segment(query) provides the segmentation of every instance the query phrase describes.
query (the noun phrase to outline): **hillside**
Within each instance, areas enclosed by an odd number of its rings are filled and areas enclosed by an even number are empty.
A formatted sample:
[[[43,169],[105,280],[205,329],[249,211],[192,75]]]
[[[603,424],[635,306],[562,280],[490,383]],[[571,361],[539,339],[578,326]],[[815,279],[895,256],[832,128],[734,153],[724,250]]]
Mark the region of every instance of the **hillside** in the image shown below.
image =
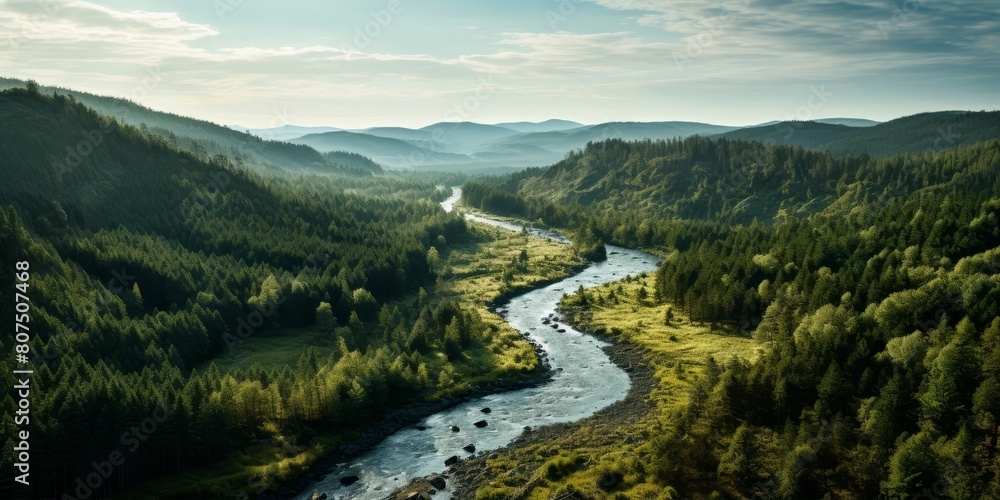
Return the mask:
[[[465,183],[462,198],[468,205],[584,231],[617,245],[646,248],[666,257],[655,275],[565,296],[560,306],[568,323],[587,325],[644,351],[661,385],[644,398],[652,404],[638,425],[613,429],[618,439],[602,438],[611,429],[600,419],[552,439],[562,451],[538,458],[547,445],[505,450],[475,464],[477,495],[500,498],[514,494],[542,498],[566,495],[599,499],[612,492],[623,497],[651,498],[660,491],[681,498],[921,498],[933,487],[953,498],[994,498],[1000,495],[1000,449],[996,446],[1000,396],[1000,144],[998,138],[936,151],[879,158],[863,155],[842,158],[797,147],[695,137],[680,141],[601,141],[549,168]],[[737,356],[731,350],[737,341],[744,342]]]
[[[328,163],[315,149],[287,143],[270,136],[259,137],[208,122],[150,109],[125,99],[102,96],[68,89],[42,86],[40,90],[47,94],[56,93],[67,96],[105,115],[115,117],[127,124],[140,128],[149,133],[162,137],[169,142],[206,157],[222,154],[236,161],[268,171],[303,171],[325,173],[335,173],[339,171],[338,165]],[[2,78],[0,82],[0,89],[21,88],[26,84],[19,80]]]
[[[433,183],[397,183],[396,190],[421,189],[420,202],[343,193],[340,178],[356,192],[362,179],[308,174],[263,177],[221,156],[206,160],[151,133],[100,114],[67,96],[48,96],[29,89],[0,90],[0,245],[5,269],[24,261],[30,272],[31,327],[32,343],[31,489],[12,491],[12,455],[3,454],[3,498],[56,498],[77,488],[73,478],[91,475],[95,458],[117,451],[127,456],[129,466],[92,489],[104,497],[151,478],[218,463],[265,437],[275,443],[251,450],[255,466],[230,461],[226,475],[197,486],[195,497],[218,497],[249,488],[251,474],[270,469],[255,491],[274,486],[323,454],[317,441],[290,454],[278,453],[289,442],[308,443],[317,428],[334,431],[359,417],[438,392],[439,372],[485,377],[498,368],[491,360],[472,358],[469,365],[443,360],[445,320],[462,316],[461,337],[446,347],[477,349],[469,329],[481,340],[477,313],[454,304],[430,303],[382,307],[435,282],[428,254],[468,240],[465,221],[424,200],[435,194]],[[290,334],[289,362],[276,366],[242,366],[222,371],[212,362],[259,337],[279,339]],[[120,441],[120,432],[155,412],[170,414],[168,422],[135,449]],[[6,273],[0,295],[4,303],[14,304],[13,273]],[[12,387],[13,357],[5,358],[1,378]],[[331,160],[362,167],[364,158],[335,155]],[[3,419],[0,430],[15,436],[12,419]],[[1,400],[4,414],[13,415],[14,399]],[[13,351],[9,338],[3,338],[0,347]],[[414,320],[422,314],[428,318],[414,328]]]
[[[941,150],[960,145],[970,144],[1000,136],[1000,112],[969,112],[950,111],[946,112],[923,113],[867,126],[848,126],[850,123],[836,120],[820,120],[813,122],[785,122],[731,131],[718,135],[726,138],[796,146],[823,151],[828,150],[836,156],[866,154],[876,157],[885,157],[899,154]]]
[[[842,158],[793,146],[765,146],[758,142],[693,137],[685,140],[628,142],[613,140],[593,144],[546,169],[540,169],[507,184],[527,199],[548,200],[558,205],[583,205],[606,211],[630,210],[664,217],[749,223],[755,219],[770,222],[822,212],[848,211],[860,200],[908,194],[929,185],[949,182],[964,189],[990,185],[997,168],[984,160],[963,171],[952,165],[933,169],[926,166],[927,154],[873,160],[867,157]],[[969,146],[979,156],[991,150],[989,145]]]
[[[318,134],[312,134],[293,140],[293,144],[302,144],[323,152],[348,151],[372,158],[376,162],[392,167],[405,169],[433,165],[449,165],[469,163],[470,157],[454,153],[443,153],[420,147],[403,140],[343,131]]]

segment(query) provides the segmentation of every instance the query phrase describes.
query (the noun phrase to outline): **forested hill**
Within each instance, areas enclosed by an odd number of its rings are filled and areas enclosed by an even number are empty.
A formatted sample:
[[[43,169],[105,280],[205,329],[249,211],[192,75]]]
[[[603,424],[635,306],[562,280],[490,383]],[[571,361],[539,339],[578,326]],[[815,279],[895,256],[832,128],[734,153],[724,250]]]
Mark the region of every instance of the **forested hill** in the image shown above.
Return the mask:
[[[610,215],[623,210],[658,217],[749,223],[755,219],[770,223],[820,212],[850,213],[860,202],[889,199],[925,189],[976,191],[994,185],[998,175],[998,140],[948,149],[937,153],[921,153],[877,159],[865,155],[841,157],[796,147],[735,140],[694,137],[682,140],[625,142],[617,139],[591,144],[548,168],[530,170],[500,181],[504,189],[481,193],[478,183],[469,183],[463,192],[468,201],[488,209],[535,217],[542,216],[560,224],[556,212],[577,205],[594,209],[594,213]],[[520,200],[503,200],[515,191]]]
[[[28,262],[32,365],[35,371],[31,394],[31,489],[13,491],[11,453],[3,454],[1,498],[56,498],[77,488],[73,478],[86,477],[111,451],[123,449],[120,434],[165,407],[171,416],[142,446],[124,447],[128,463],[92,492],[101,497],[151,477],[211,463],[265,436],[299,432],[304,425],[334,426],[435,388],[444,347],[443,329],[460,316],[464,326],[450,325],[466,339],[474,323],[455,307],[422,311],[426,318],[419,328],[410,328],[417,311],[402,311],[381,306],[434,282],[427,255],[466,239],[465,221],[430,202],[343,194],[334,177],[326,175],[262,177],[221,157],[206,159],[134,127],[121,124],[63,96],[46,96],[24,88],[0,92],[0,251],[4,270],[0,301],[13,307],[15,262]],[[302,348],[303,361],[280,367],[218,370],[211,360],[253,336],[321,323]],[[12,388],[13,355],[2,361],[2,384]],[[3,415],[14,415],[15,403],[10,395],[0,400]],[[0,423],[3,440],[16,435],[11,418]],[[0,338],[0,351],[13,353],[10,335]],[[232,492],[205,492],[204,497],[221,497]]]
[[[867,154],[874,157],[884,157],[907,153],[932,152],[1000,137],[1000,111],[982,112],[947,111],[912,115],[867,127],[855,127],[811,121],[788,121],[766,126],[744,128],[722,134],[716,137],[764,142],[768,144],[784,144],[822,151],[829,151],[836,156]]]
[[[615,244],[651,248],[667,256],[655,276],[654,302],[684,311],[691,320],[734,335],[753,336],[760,351],[752,362],[706,358],[699,376],[691,379],[686,402],[663,413],[643,444],[628,449],[633,459],[591,465],[627,478],[621,490],[638,484],[686,498],[930,498],[1000,498],[1000,168],[1000,139],[933,152],[876,159],[864,155],[841,158],[795,147],[695,138],[683,141],[593,144],[550,168],[486,182],[468,182],[462,190],[467,203],[586,229]],[[755,212],[761,221],[745,222]],[[615,307],[610,298],[600,307]]]
[[[201,157],[223,154],[238,162],[267,171],[307,171],[325,173],[349,173],[364,175],[381,172],[381,167],[373,164],[339,163],[309,147],[255,136],[212,123],[165,112],[156,111],[124,99],[97,95],[69,89],[46,87],[41,87],[42,93],[68,96],[101,114],[116,118],[125,123],[139,128],[145,133],[162,137],[167,141],[190,151]],[[0,77],[0,89],[16,89],[25,87],[25,82]],[[4,99],[14,99],[11,95],[3,94]]]

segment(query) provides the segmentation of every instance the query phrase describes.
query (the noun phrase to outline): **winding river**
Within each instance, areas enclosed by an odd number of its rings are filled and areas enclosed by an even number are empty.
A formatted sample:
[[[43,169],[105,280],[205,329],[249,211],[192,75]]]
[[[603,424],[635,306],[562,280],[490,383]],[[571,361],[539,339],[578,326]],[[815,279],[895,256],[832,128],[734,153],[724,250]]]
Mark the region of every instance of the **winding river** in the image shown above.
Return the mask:
[[[498,311],[516,329],[542,346],[554,371],[552,380],[540,386],[482,397],[429,416],[420,423],[424,430],[413,427],[395,433],[352,462],[339,465],[333,472],[308,489],[298,498],[308,500],[314,492],[327,493],[331,499],[383,499],[415,478],[442,472],[446,469],[444,461],[451,456],[469,457],[462,447],[473,443],[479,452],[500,448],[521,434],[526,426],[535,427],[582,419],[625,397],[630,387],[629,376],[611,361],[602,349],[605,343],[559,322],[555,309],[562,295],[577,290],[619,280],[626,276],[654,271],[658,263],[657,257],[643,252],[609,245],[607,261],[592,264],[579,273],[554,284],[517,296]],[[468,219],[516,231],[524,229],[517,224],[466,214]],[[566,239],[554,232],[529,228],[532,234],[565,243]],[[460,188],[453,188],[453,195],[441,204],[449,213],[461,195]],[[353,475],[361,479],[350,486],[341,486],[339,478]],[[434,499],[450,499],[449,489],[445,487]],[[472,424],[485,419],[489,425],[480,429]],[[488,415],[480,411],[484,406],[493,409]],[[459,432],[452,432],[452,425],[458,426]]]

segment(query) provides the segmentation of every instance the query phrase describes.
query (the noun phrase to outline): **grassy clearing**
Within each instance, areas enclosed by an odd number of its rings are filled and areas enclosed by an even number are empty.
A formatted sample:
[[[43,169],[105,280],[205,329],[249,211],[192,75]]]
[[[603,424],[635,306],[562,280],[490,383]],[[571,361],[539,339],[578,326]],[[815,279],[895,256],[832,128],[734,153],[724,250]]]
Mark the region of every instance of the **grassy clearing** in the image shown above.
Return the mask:
[[[500,316],[490,310],[489,305],[502,297],[569,276],[580,263],[569,246],[471,221],[474,243],[452,246],[440,269],[441,278],[430,291],[435,300],[454,300],[477,311],[491,334],[483,340],[483,346],[466,352],[465,361],[457,365],[461,375],[472,378],[472,382],[511,381],[532,371],[537,367],[538,361],[530,344]]]
[[[294,367],[304,348],[308,346],[316,346],[318,355],[325,356],[334,350],[318,340],[321,334],[320,330],[314,327],[303,328],[275,328],[256,333],[245,341],[235,345],[231,351],[215,359],[215,363],[221,372],[225,373],[238,368],[247,369],[256,364],[267,370],[276,367],[290,366]]]
[[[706,326],[694,324],[677,309],[670,327],[664,323],[669,305],[654,304],[641,290],[652,290],[653,278],[648,276],[606,285],[587,291],[585,304],[576,293],[563,301],[562,308],[578,322],[586,322],[596,331],[604,330],[619,339],[639,346],[653,368],[656,385],[649,396],[653,411],[626,419],[601,418],[555,439],[511,450],[488,462],[491,477],[496,478],[476,493],[479,499],[504,499],[508,498],[541,499],[559,498],[574,492],[578,498],[673,498],[672,490],[656,483],[647,470],[652,458],[648,444],[651,436],[671,427],[671,416],[677,408],[686,403],[691,384],[702,371],[709,355],[721,362],[735,356],[752,360],[759,350],[754,341],[746,337],[713,332]],[[601,489],[598,484],[602,477],[618,479],[613,494]]]

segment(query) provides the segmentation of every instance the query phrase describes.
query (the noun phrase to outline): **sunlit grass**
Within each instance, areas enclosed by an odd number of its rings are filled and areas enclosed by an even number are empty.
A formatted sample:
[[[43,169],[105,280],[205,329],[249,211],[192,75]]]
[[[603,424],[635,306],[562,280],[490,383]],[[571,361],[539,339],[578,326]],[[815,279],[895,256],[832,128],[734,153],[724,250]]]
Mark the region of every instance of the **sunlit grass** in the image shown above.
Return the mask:
[[[531,345],[502,318],[489,308],[498,298],[567,277],[580,262],[573,254],[570,246],[470,221],[475,239],[474,243],[452,246],[442,265],[441,277],[431,293],[438,300],[452,299],[477,310],[491,333],[483,340],[484,350],[471,350],[466,352],[467,363],[460,364],[459,369],[475,366],[482,368],[486,365],[491,369],[488,373],[465,373],[500,380],[510,380],[512,376],[527,374],[537,368],[537,359]]]
[[[617,426],[600,420],[560,438],[510,451],[488,462],[494,480],[476,494],[479,499],[523,498],[540,500],[560,497],[574,491],[591,498],[631,498],[642,499],[673,498],[673,490],[656,483],[646,468],[652,461],[649,440],[654,432],[660,432],[673,426],[670,417],[680,405],[686,404],[690,385],[704,369],[708,356],[722,361],[735,357],[753,360],[759,348],[749,337],[712,332],[708,326],[694,324],[675,307],[674,318],[669,327],[664,322],[669,305],[657,304],[639,293],[644,287],[649,298],[654,279],[649,276],[628,282],[611,283],[587,291],[587,305],[583,310],[592,313],[592,327],[609,332],[615,337],[639,346],[651,362],[657,384],[650,395],[653,411],[640,416],[633,425]],[[602,473],[622,473],[623,479],[611,494],[598,488],[598,481]],[[581,305],[575,293],[563,301],[568,311]]]
[[[222,373],[239,368],[246,369],[255,364],[259,364],[263,369],[279,368],[285,366],[294,366],[305,348],[316,343],[317,355],[324,356],[334,349],[313,341],[321,334],[320,328],[312,327],[303,328],[273,328],[256,332],[242,341],[234,343],[232,349],[227,353],[215,359],[215,363]]]

